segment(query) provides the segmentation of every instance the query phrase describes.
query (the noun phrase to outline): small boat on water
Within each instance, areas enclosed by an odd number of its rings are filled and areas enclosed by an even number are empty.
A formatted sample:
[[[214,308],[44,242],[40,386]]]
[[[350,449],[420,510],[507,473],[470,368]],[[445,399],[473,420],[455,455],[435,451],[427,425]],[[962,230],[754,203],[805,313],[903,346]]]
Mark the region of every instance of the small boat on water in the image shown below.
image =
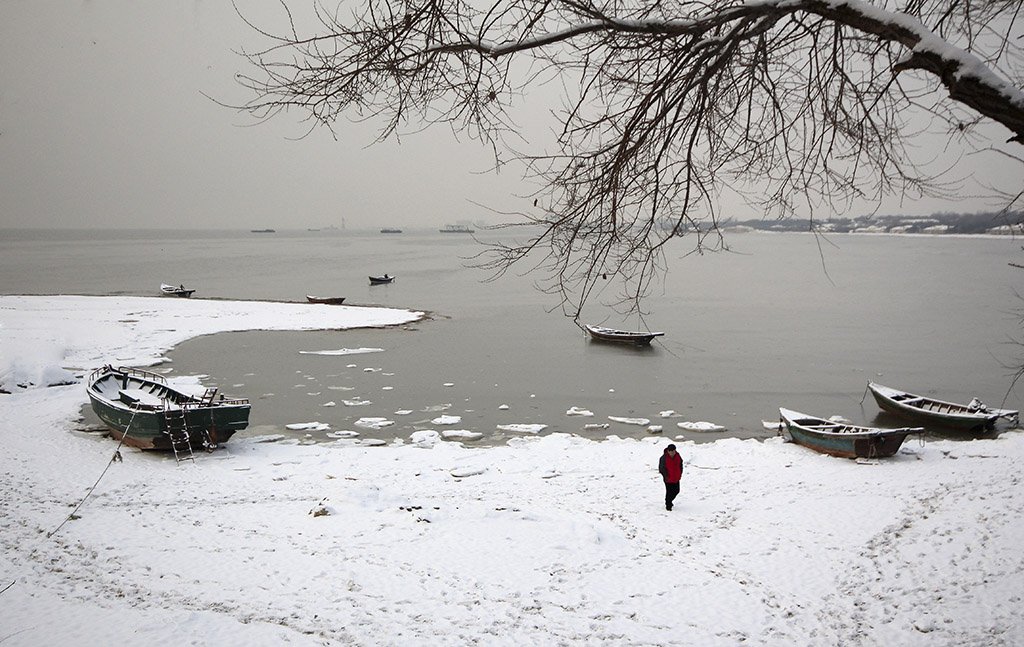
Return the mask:
[[[780,407],[780,416],[783,430],[788,440],[822,453],[834,456],[848,458],[875,458],[891,456],[899,450],[908,435],[924,433],[924,428],[909,428],[887,429],[859,426],[811,416]]]
[[[371,285],[384,284],[393,282],[395,277],[387,274],[381,276],[369,276],[369,281]]]
[[[922,423],[969,431],[992,429],[998,420],[1004,418],[1015,423],[1019,421],[1019,411],[989,408],[976,398],[966,405],[948,402],[914,394],[888,387],[869,381],[867,386],[880,408],[895,415]]]
[[[399,234],[403,233],[401,229],[395,228],[382,228],[379,233],[386,234]]]
[[[271,228],[266,228],[264,229],[253,229],[249,231],[252,233],[276,233],[276,230]]]
[[[108,365],[92,371],[87,383],[87,391],[93,410],[99,418],[109,426],[112,436],[130,446],[142,449],[173,449],[176,454],[196,448],[209,448],[226,441],[236,432],[247,427],[251,403],[246,399],[217,397],[216,388],[207,389],[201,397],[171,387],[163,376],[143,370]]]
[[[309,295],[306,295],[307,300],[311,303],[321,304],[338,305],[343,304],[345,297],[321,297]]]
[[[589,325],[585,325],[585,328],[592,338],[600,341],[629,344],[640,346],[648,346],[654,338],[666,334],[662,332],[627,331]]]
[[[161,284],[161,291],[164,295],[188,298],[195,292],[195,289],[186,289],[183,285],[175,286],[167,284]]]

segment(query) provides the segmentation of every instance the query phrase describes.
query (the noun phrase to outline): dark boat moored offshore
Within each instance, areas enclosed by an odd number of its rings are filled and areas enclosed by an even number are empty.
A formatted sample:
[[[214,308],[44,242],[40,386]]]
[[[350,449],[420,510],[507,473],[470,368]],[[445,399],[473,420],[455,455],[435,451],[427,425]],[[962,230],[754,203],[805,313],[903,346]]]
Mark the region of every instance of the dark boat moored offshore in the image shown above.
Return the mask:
[[[161,291],[164,295],[188,298],[195,292],[195,289],[186,289],[183,285],[175,286],[167,284],[161,284]]]
[[[1019,422],[1019,411],[989,408],[976,398],[966,405],[948,402],[914,394],[877,384],[869,381],[867,386],[880,408],[895,415],[921,423],[968,431],[975,431],[992,429],[997,421],[1004,418],[1014,423]]]
[[[886,429],[860,426],[819,418],[783,408],[779,408],[782,428],[789,440],[824,454],[847,458],[877,458],[891,456],[899,450],[907,435],[924,433],[924,428],[910,428]]]
[[[395,277],[387,274],[381,276],[369,276],[369,281],[371,285],[387,284],[394,281]]]
[[[339,305],[343,304],[345,297],[321,297],[309,295],[306,295],[307,300],[311,303],[322,304]]]
[[[108,365],[93,371],[88,380],[87,391],[93,410],[99,418],[109,426],[112,436],[130,446],[142,449],[173,449],[176,454],[196,448],[209,448],[228,440],[234,433],[247,427],[250,410],[249,400],[243,399],[218,397],[215,388],[207,389],[203,395],[198,397],[170,386],[163,376],[133,368],[116,368]]]
[[[585,325],[585,328],[593,339],[600,341],[629,344],[637,346],[648,346],[654,338],[666,334],[662,332],[627,331],[589,325]]]

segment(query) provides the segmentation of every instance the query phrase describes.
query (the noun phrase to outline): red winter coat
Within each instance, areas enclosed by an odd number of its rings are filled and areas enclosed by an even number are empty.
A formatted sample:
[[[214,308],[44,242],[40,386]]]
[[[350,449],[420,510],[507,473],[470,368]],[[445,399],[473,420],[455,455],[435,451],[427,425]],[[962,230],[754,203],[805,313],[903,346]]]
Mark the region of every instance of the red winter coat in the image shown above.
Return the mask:
[[[667,483],[678,483],[681,479],[683,468],[682,458],[678,452],[673,456],[670,456],[666,450],[659,461],[659,471]]]

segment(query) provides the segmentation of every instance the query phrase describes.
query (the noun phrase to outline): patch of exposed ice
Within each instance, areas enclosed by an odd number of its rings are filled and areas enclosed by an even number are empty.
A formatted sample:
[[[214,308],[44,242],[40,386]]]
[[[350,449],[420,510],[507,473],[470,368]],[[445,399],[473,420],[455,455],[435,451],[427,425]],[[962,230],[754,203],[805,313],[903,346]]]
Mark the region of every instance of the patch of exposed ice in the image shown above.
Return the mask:
[[[778,421],[762,421],[762,427],[767,430],[774,431],[778,431],[783,428],[783,424]]]
[[[394,412],[394,416],[395,415],[403,416],[412,414],[414,412],[411,410],[399,410]]]
[[[367,400],[357,399],[352,400],[343,400],[343,403],[347,406],[363,406],[372,404],[372,402]]]
[[[659,412],[659,417],[666,418],[678,417],[682,414],[680,414],[674,410],[667,410]]]
[[[329,402],[323,404],[322,406],[327,407],[335,407],[336,405],[337,404],[333,401],[329,401]]]
[[[370,446],[385,446],[389,443],[381,439],[363,439],[359,441],[359,445]]]
[[[651,434],[658,434],[662,433],[663,429],[662,425],[649,425],[646,431]]]
[[[501,410],[507,410],[510,408],[509,405],[505,404],[501,404],[503,405],[499,405],[498,409]]]
[[[593,423],[589,424],[585,424],[583,427],[584,430],[597,430],[607,429],[611,426],[606,423]]]

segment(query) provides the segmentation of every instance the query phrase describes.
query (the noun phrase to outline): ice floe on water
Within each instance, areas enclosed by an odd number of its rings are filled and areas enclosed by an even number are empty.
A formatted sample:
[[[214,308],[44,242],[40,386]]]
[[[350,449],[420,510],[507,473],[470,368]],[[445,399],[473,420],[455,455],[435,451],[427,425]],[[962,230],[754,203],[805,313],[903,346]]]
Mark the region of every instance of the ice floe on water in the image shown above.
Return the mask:
[[[331,431],[326,434],[327,437],[335,439],[342,439],[353,438],[359,436],[359,432],[348,430],[339,430],[335,431]]]
[[[330,428],[329,424],[318,422],[310,422],[306,423],[298,423],[286,424],[285,427],[290,430],[307,430],[324,431]]]
[[[575,416],[590,417],[595,416],[593,412],[587,409],[573,406],[566,411],[566,416]]]
[[[630,417],[608,416],[609,421],[638,426],[646,426],[650,424],[650,419],[638,417]]]
[[[372,401],[361,399],[354,399],[350,400],[343,400],[342,402],[347,406],[351,407],[360,406],[364,406],[372,404]]]
[[[663,429],[663,425],[651,425],[646,428],[647,433],[652,434],[658,434],[662,433]]]
[[[309,351],[299,350],[300,354],[329,356],[340,356],[358,354],[382,352],[385,350],[381,348],[340,348],[342,349],[330,350]]]
[[[434,430],[420,430],[410,434],[410,441],[415,445],[423,447],[431,447],[435,444],[440,441],[440,434]]]
[[[335,407],[336,405],[336,403],[334,401],[330,401],[325,403],[321,406],[326,407]]]
[[[370,429],[381,429],[385,427],[393,425],[395,422],[383,417],[361,417],[353,423],[358,426]]]
[[[697,432],[718,432],[725,431],[726,427],[714,423],[703,421],[699,421],[695,422],[680,422],[676,425],[681,429]]]
[[[451,415],[443,415],[438,417],[431,420],[431,423],[437,425],[451,425],[458,424],[462,420],[461,416]]]
[[[443,430],[441,433],[442,438],[452,440],[465,440],[469,441],[473,440],[477,440],[483,437],[483,434],[479,432],[463,429],[451,429],[449,430]]]
[[[502,425],[497,425],[497,430],[518,433],[536,434],[542,431],[549,426],[545,424],[506,424]]]
[[[607,423],[591,423],[583,425],[583,429],[589,431],[602,430],[609,429],[610,425]]]

